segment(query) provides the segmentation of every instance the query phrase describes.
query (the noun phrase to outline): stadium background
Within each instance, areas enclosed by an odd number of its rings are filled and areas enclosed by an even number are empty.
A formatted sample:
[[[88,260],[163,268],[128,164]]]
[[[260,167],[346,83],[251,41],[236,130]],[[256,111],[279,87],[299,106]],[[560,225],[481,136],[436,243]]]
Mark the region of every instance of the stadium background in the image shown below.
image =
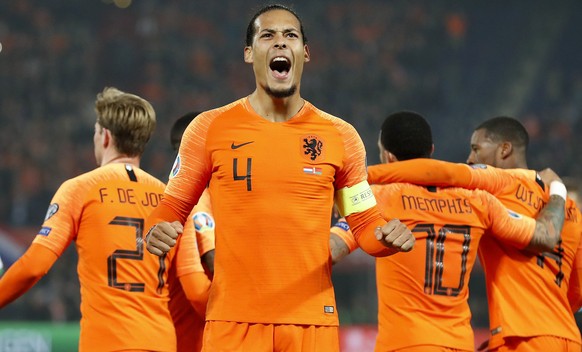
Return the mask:
[[[531,137],[529,166],[537,169],[550,166],[563,176],[582,179],[580,135],[582,131],[582,47],[578,36],[582,31],[582,2],[573,0],[484,1],[322,0],[290,2],[302,17],[313,57],[304,70],[302,95],[317,106],[354,124],[365,142],[370,165],[378,162],[376,141],[379,124],[389,112],[402,109],[415,110],[427,116],[433,128],[437,158],[457,162],[465,162],[471,131],[480,121],[498,115],[516,116],[526,125]],[[158,127],[143,160],[142,167],[165,180],[174,158],[169,143],[169,129],[174,120],[185,112],[213,108],[249,94],[255,86],[252,71],[242,58],[246,25],[260,1],[217,1],[105,0],[65,1],[18,0],[0,2],[0,255],[7,267],[26,249],[41,223],[52,195],[62,181],[95,167],[92,142],[95,94],[107,85],[139,94],[152,102],[158,114]],[[71,247],[44,279],[17,301],[0,312],[0,352],[18,345],[21,351],[45,351],[42,346],[70,341],[77,328],[79,299],[75,252]],[[364,351],[373,339],[376,320],[376,298],[373,260],[358,251],[334,268],[334,280],[342,327],[343,351]],[[478,341],[487,325],[487,310],[481,268],[476,266],[471,280],[471,305]]]

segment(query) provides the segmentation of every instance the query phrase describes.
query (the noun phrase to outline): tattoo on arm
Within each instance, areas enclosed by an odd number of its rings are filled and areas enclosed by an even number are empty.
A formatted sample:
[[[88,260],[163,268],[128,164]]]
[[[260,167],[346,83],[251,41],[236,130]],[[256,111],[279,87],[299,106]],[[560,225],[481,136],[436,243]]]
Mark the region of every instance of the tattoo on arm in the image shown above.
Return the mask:
[[[540,212],[536,220],[536,226],[534,235],[528,247],[528,249],[536,251],[547,251],[552,250],[559,240],[565,217],[565,200],[561,197],[556,195],[552,195],[547,204]]]

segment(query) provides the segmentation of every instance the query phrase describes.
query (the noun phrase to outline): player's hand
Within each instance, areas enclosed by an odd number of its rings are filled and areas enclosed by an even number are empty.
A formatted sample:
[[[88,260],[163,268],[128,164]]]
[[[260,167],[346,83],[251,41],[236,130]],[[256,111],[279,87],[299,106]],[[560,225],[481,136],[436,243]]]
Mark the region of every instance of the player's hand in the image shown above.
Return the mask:
[[[558,181],[563,183],[563,182],[559,176],[550,168],[546,168],[538,173],[542,179],[542,180],[545,184],[549,185],[554,181]]]
[[[408,252],[412,250],[415,243],[415,238],[410,230],[398,219],[391,219],[388,223],[381,227],[376,228],[375,234],[377,239],[382,242],[384,246],[394,249],[401,252]]]
[[[178,237],[183,231],[183,226],[180,222],[176,221],[172,223],[166,222],[160,222],[152,228],[146,236],[146,247],[149,252],[157,256],[161,256],[169,252],[171,248],[175,246]]]

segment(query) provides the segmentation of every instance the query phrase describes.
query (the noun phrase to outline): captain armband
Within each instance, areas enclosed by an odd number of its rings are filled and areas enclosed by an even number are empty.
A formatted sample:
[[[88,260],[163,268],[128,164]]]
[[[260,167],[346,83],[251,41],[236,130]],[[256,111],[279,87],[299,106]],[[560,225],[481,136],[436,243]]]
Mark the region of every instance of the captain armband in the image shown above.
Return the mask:
[[[368,182],[365,180],[351,187],[346,187],[336,191],[335,198],[336,205],[340,214],[344,217],[354,213],[362,212],[371,208],[376,205],[376,201]]]

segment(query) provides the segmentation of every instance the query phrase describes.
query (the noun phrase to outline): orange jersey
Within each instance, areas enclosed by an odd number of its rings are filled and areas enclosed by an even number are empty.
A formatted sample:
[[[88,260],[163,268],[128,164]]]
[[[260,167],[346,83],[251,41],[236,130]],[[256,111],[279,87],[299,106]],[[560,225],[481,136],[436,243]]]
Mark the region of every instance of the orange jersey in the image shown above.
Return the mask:
[[[568,298],[568,290],[574,259],[581,241],[582,223],[579,210],[573,201],[568,200],[566,204],[566,217],[561,235],[561,242],[552,253],[546,253],[536,256],[518,250],[490,238],[484,238],[481,242],[479,254],[486,276],[491,331],[490,348],[496,347],[503,343],[503,336],[514,336],[523,337],[545,335],[552,335],[580,342],[580,333],[570,309]],[[488,166],[477,165],[472,168],[463,164],[453,164],[435,160],[421,159],[398,163],[401,169],[374,166],[370,182],[388,182],[394,180],[425,184],[450,185],[471,188],[478,188],[488,191],[494,195],[509,209],[532,217],[537,215],[548,199],[548,191],[535,171],[522,169],[504,170]]]
[[[491,234],[518,248],[523,248],[529,244],[535,229],[535,220],[508,211],[500,202],[487,192],[477,190],[473,191],[459,188],[427,188],[410,184],[395,183],[387,185],[373,185],[373,190],[383,216],[387,218],[398,218],[410,228],[417,240],[415,247],[411,252],[377,259],[376,269],[379,305],[379,331],[376,348],[380,350],[391,350],[418,345],[435,345],[464,350],[474,350],[474,340],[470,321],[471,315],[468,303],[468,282],[477,254],[477,250],[481,237],[488,238]]]
[[[489,239],[482,241],[479,253],[486,277],[491,332],[490,347],[493,348],[502,343],[502,337],[507,336],[526,337],[544,335],[557,336],[580,342],[580,333],[570,309],[567,293],[575,255],[581,238],[582,219],[578,216],[579,212],[574,201],[568,200],[566,204],[567,213],[561,236],[561,243],[551,252],[535,256],[504,245],[497,241]],[[474,173],[472,186],[488,190],[493,194],[509,209],[531,216],[536,216],[550,196],[535,172],[531,170],[502,170],[488,167]]]
[[[254,112],[247,97],[226,106],[200,114],[185,131],[164,200],[151,217],[150,222],[184,220],[208,183],[216,226],[216,242],[215,271],[208,305],[207,320],[279,324],[338,325],[338,318],[331,278],[329,226],[335,191],[358,184],[366,179],[364,146],[355,129],[342,120],[320,111],[307,101],[297,114],[286,122],[271,123]],[[352,224],[366,229],[366,238],[373,238],[373,229],[368,227],[383,221],[374,206],[346,217]]]
[[[177,351],[200,351],[202,346],[205,317],[200,315],[193,307],[183,291],[179,277],[194,271],[200,271],[201,267],[192,263],[200,263],[200,257],[210,250],[214,249],[214,223],[208,192],[205,191],[197,204],[193,209],[184,226],[184,234],[178,238],[179,246],[189,246],[195,249],[196,258],[190,256],[186,257],[177,255],[175,260],[177,265],[169,270],[170,298],[169,307],[175,327],[177,340]]]
[[[60,256],[71,242],[75,240],[78,253],[78,272],[81,290],[80,350],[132,350],[174,351],[176,347],[175,333],[168,308],[167,268],[174,254],[162,259],[148,253],[143,242],[144,228],[144,219],[161,200],[165,184],[139,169],[120,163],[107,165],[67,181],[56,192],[42,227],[33,242],[44,246]]]

